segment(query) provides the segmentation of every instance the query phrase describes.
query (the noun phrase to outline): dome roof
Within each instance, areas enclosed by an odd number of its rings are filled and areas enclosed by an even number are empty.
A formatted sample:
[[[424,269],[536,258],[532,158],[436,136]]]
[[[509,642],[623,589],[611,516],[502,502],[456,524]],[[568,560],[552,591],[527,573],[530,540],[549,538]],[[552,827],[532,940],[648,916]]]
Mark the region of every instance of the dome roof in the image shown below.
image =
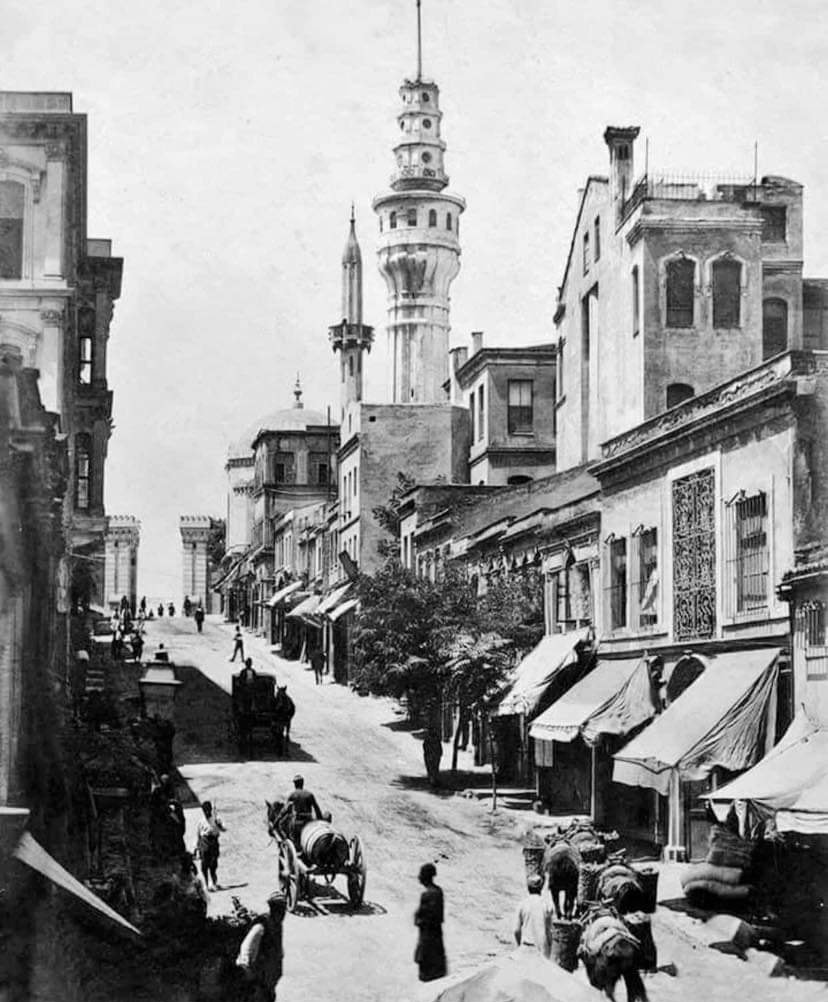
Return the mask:
[[[304,431],[311,426],[326,426],[329,418],[321,412],[294,406],[290,408],[275,411],[263,416],[249,426],[245,433],[229,445],[227,455],[229,460],[249,458],[253,455],[252,443],[260,432],[289,432]],[[332,421],[331,428],[335,429],[339,425]]]

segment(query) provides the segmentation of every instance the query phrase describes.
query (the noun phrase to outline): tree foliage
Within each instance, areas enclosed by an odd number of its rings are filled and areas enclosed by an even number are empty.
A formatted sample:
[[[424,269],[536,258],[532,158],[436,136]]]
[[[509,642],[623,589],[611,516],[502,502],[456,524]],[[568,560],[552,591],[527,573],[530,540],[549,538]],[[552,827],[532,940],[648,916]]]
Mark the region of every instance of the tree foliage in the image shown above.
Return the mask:
[[[226,546],[226,520],[219,518],[212,518],[209,532],[207,546],[207,555],[210,563],[214,568],[219,566],[225,554]]]
[[[397,480],[387,504],[374,507],[371,515],[388,536],[380,540],[378,547],[381,556],[390,559],[399,557],[400,543],[399,535],[400,521],[399,510],[402,497],[412,488],[416,485],[416,480],[411,476],[402,472],[397,472]]]
[[[487,624],[489,630],[511,641],[517,653],[522,654],[534,648],[544,636],[543,578],[539,569],[532,567],[510,575],[502,575],[489,585],[487,592],[479,600],[478,616],[481,623]]]

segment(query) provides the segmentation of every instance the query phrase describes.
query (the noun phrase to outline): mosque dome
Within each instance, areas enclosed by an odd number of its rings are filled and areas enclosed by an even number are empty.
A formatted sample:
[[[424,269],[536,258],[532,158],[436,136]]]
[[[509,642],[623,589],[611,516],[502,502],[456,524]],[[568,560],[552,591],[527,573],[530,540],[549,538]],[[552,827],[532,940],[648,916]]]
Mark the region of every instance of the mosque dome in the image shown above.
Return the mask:
[[[244,433],[229,445],[227,455],[228,460],[252,459],[253,453],[252,444],[261,432],[297,432],[306,431],[312,427],[317,428],[327,426],[329,419],[327,415],[318,411],[306,409],[301,401],[301,388],[298,381],[294,390],[295,401],[293,406],[268,413],[250,425]],[[338,428],[338,424],[331,422],[332,431]]]

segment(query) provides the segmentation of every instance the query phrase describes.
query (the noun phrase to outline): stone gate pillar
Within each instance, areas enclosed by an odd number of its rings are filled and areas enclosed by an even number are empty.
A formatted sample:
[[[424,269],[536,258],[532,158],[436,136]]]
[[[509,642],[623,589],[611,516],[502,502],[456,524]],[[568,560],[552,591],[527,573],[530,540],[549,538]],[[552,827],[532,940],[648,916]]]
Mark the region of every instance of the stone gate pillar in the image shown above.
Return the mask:
[[[194,515],[193,516],[181,515],[179,523],[179,527],[182,540],[182,601],[188,597],[195,607],[201,602],[205,611],[210,611],[210,595],[209,590],[207,545],[212,522],[211,517]]]

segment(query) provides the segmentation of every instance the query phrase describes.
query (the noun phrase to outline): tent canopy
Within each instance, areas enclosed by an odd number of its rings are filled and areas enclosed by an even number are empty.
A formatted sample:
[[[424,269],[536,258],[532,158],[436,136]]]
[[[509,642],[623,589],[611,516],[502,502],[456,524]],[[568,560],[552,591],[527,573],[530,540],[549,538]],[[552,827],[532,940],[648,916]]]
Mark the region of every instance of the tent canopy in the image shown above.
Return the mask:
[[[351,586],[350,583],[335,589],[326,596],[315,611],[319,615],[327,614],[337,606],[346,596]]]
[[[755,805],[761,815],[776,815],[776,826],[779,831],[791,831],[807,834],[828,834],[828,728],[812,721],[804,714],[798,714],[779,744],[753,768],[707,797],[720,820],[725,817],[733,800],[748,801]]]
[[[322,596],[316,594],[312,594],[287,613],[287,618],[304,618],[309,615],[316,612],[322,600]]]
[[[536,719],[530,727],[530,736],[539,740],[570,742],[580,734],[594,744],[602,733],[625,734],[654,715],[655,710],[650,697],[649,675],[646,660],[639,658],[620,660],[599,659],[595,668]]]
[[[535,713],[546,691],[556,675],[561,669],[577,660],[576,646],[587,639],[590,630],[585,629],[564,634],[554,634],[546,636],[539,643],[520,663],[515,670],[510,686],[497,710],[498,715],[524,714],[529,718]]]
[[[340,604],[328,614],[329,618],[332,622],[336,622],[339,618],[357,607],[359,603],[359,600],[355,598],[351,598]]]
[[[299,590],[302,586],[302,581],[294,581],[277,592],[270,598],[266,604],[271,608],[273,608],[280,604],[289,596]]]
[[[671,772],[676,769],[683,780],[701,780],[717,765],[733,771],[747,768],[762,754],[759,747],[760,725],[776,681],[778,648],[723,653],[711,659],[711,664],[676,700],[641,733],[615,755],[613,781],[655,789],[664,795],[668,792]]]

